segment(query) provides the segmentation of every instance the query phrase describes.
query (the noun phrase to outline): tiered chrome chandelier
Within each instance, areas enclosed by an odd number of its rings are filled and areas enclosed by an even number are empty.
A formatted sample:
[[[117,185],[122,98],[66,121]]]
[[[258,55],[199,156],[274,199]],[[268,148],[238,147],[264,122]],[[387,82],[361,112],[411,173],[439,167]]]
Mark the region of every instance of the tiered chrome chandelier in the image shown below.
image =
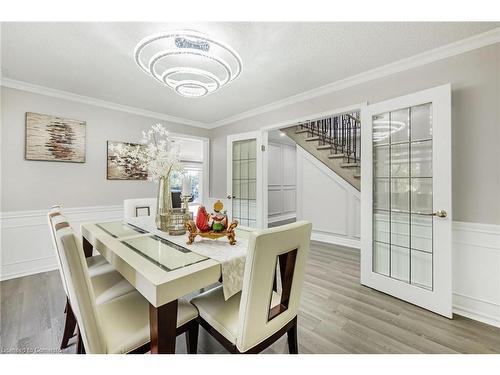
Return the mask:
[[[140,41],[135,48],[134,55],[135,61],[144,72],[172,89],[181,96],[193,98],[205,96],[216,91],[238,77],[242,68],[242,61],[238,53],[229,46],[202,33],[191,30],[182,30],[151,35]]]

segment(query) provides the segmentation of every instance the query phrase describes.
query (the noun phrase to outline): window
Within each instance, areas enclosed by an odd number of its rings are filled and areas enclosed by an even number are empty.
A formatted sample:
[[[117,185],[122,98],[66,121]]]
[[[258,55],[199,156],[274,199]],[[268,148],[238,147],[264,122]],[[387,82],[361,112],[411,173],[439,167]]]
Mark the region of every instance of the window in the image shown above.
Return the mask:
[[[190,205],[197,205],[201,203],[203,196],[203,163],[187,162],[183,162],[184,174],[175,172],[171,176],[171,190],[180,192],[182,189],[182,183],[184,175],[190,176],[191,180],[191,188],[193,196]]]
[[[208,194],[208,191],[204,191],[204,186],[208,181],[208,169],[204,171],[204,167],[208,168],[208,164],[205,160],[205,152],[209,143],[201,139],[197,139],[186,137],[174,137],[175,141],[179,143],[181,154],[180,156],[184,170],[184,174],[176,173],[172,174],[171,181],[171,187],[172,191],[182,192],[182,183],[184,175],[188,175],[191,179],[191,189],[193,196],[190,202],[190,211],[195,212],[197,207],[202,203],[204,194]]]

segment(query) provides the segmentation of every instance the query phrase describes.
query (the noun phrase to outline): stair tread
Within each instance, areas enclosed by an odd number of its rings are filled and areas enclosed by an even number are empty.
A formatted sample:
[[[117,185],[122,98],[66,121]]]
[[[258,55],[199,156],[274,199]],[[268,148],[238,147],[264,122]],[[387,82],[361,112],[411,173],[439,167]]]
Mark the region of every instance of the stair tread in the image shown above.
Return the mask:
[[[301,130],[297,130],[296,129],[295,134],[305,133],[310,131],[307,129],[299,129]]]
[[[318,136],[314,137],[309,137],[304,140],[308,141],[316,141],[320,139],[320,137]]]
[[[342,169],[343,168],[358,167],[360,166],[360,163],[345,163],[341,164]]]
[[[332,154],[328,156],[330,159],[341,158],[345,157],[345,155],[343,154]]]
[[[318,145],[317,150],[322,150],[329,149],[333,146],[329,145],[321,145],[323,146],[319,146]]]

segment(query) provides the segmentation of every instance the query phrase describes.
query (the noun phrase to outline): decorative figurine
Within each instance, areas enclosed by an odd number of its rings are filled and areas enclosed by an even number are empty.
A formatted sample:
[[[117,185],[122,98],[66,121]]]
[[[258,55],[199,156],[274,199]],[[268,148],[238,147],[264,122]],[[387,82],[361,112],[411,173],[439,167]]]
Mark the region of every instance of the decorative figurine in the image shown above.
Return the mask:
[[[198,209],[197,213],[196,222],[196,226],[200,232],[206,232],[211,229],[211,225],[209,224],[210,214],[207,213],[205,207],[201,205]]]
[[[235,219],[228,226],[228,219],[225,209],[224,211],[222,202],[218,200],[214,205],[214,213],[212,214],[207,213],[204,206],[199,206],[197,216],[196,223],[190,220],[185,224],[189,232],[187,244],[192,244],[196,236],[200,236],[204,238],[216,239],[223,237],[227,237],[231,245],[234,245],[236,242],[234,229],[237,227],[238,223]]]
[[[226,211],[222,211],[223,207],[223,206],[222,202],[218,201],[214,204],[214,209],[215,213],[211,215],[211,219],[209,221],[210,226],[213,231],[218,232],[222,231],[226,229],[228,225],[228,220],[227,216]]]

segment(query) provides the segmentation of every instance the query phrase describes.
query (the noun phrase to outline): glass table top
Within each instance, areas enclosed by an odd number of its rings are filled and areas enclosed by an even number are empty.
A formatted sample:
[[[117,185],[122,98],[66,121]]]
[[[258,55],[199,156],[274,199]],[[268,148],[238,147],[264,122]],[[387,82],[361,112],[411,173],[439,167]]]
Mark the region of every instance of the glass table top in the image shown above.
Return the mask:
[[[132,250],[146,258],[158,266],[167,271],[171,271],[197,263],[208,259],[207,257],[200,255],[174,243],[154,235],[145,236],[121,240],[120,242],[122,243]]]
[[[115,238],[119,238],[137,235],[140,234],[144,234],[148,233],[146,231],[134,226],[125,223],[121,221],[115,222],[108,222],[96,224],[96,226],[103,230],[107,233]]]

